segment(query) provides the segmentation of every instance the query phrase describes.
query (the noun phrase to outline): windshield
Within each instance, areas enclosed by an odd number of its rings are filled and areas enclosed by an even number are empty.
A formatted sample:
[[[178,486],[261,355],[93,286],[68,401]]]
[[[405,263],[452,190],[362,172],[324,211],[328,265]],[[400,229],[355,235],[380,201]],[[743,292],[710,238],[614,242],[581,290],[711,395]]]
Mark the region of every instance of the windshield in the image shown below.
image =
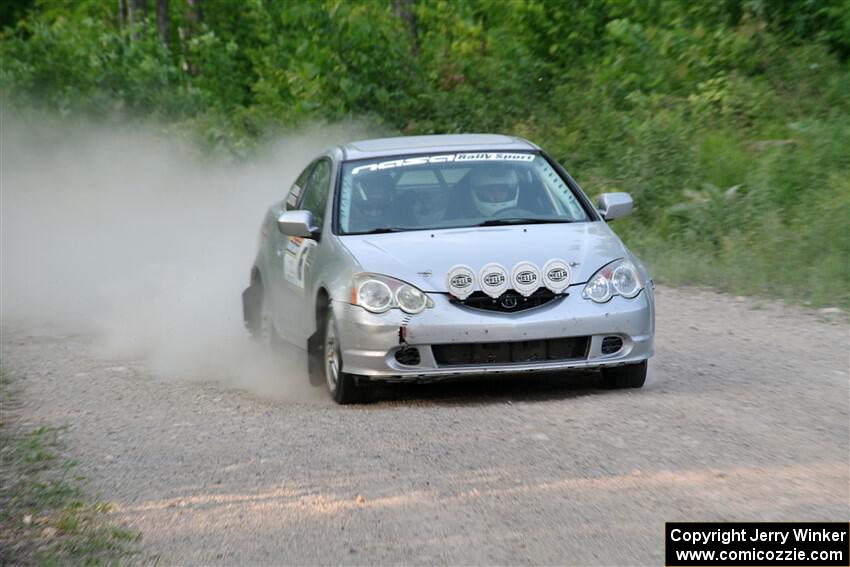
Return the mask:
[[[589,221],[590,217],[562,178],[541,155],[527,152],[505,152],[443,153],[428,155],[347,162],[343,166],[340,195],[337,203],[340,234],[352,234],[497,225]]]

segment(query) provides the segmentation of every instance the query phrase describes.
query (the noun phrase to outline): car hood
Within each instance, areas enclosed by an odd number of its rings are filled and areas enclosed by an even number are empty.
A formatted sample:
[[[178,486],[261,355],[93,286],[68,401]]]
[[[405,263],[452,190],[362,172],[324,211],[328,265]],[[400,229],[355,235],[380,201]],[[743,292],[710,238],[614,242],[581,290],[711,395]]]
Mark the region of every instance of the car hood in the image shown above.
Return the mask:
[[[427,292],[447,292],[447,273],[455,265],[466,264],[477,273],[485,265],[494,262],[501,264],[509,271],[520,261],[532,261],[540,268],[550,259],[557,258],[564,260],[571,265],[571,285],[584,283],[601,267],[610,261],[627,256],[624,245],[604,221],[567,224],[515,225],[511,226],[414,231],[371,235],[345,235],[340,239],[365,272],[384,274],[410,283]]]

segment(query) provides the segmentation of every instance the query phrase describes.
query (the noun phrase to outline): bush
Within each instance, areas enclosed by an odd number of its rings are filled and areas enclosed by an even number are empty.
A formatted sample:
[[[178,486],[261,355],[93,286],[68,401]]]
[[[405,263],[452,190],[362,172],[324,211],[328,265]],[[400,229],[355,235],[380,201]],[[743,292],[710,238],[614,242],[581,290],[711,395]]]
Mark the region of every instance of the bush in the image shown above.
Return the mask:
[[[35,0],[33,9],[7,10],[1,16],[17,22],[0,34],[0,89],[15,107],[46,108],[67,116],[153,118],[179,136],[243,160],[272,133],[312,122],[366,117],[381,128],[410,134],[476,131],[514,132],[536,141],[564,164],[593,196],[612,189],[632,192],[637,202],[635,216],[620,222],[620,230],[662,279],[683,283],[703,283],[741,292],[781,295],[807,301],[847,305],[850,274],[847,221],[850,198],[850,0],[686,3],[675,0],[505,0],[325,0],[285,2],[203,0],[203,22],[192,22],[183,3],[172,2],[168,45],[158,36],[151,16],[131,30],[120,30],[113,0]]]

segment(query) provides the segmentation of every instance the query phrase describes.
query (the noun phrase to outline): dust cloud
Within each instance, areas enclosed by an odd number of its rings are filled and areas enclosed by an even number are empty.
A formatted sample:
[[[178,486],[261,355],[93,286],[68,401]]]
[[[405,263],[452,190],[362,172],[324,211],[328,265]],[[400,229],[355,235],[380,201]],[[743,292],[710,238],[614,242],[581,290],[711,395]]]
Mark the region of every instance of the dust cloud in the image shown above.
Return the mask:
[[[256,248],[260,222],[268,205],[281,198],[301,169],[325,147],[369,134],[357,125],[317,128],[283,137],[248,163],[232,164],[198,155],[179,143],[138,127],[72,124],[4,112],[0,153],[0,211],[2,215],[2,250],[0,316],[4,325],[23,325],[37,332],[64,334],[79,333],[95,336],[95,351],[104,358],[141,361],[153,374],[167,379],[214,380],[276,398],[296,401],[324,396],[308,384],[305,358],[298,349],[285,354],[287,361],[272,358],[249,340],[241,316],[241,291],[246,287]]]

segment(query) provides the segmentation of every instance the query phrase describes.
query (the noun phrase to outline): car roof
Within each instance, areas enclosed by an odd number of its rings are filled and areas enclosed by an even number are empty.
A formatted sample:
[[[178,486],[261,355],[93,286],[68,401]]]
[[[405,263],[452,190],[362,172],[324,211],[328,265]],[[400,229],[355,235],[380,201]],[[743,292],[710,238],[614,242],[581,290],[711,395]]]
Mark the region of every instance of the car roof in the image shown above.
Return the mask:
[[[340,146],[344,160],[352,160],[447,151],[500,151],[535,150],[539,149],[536,145],[522,138],[497,134],[447,134],[382,138],[356,141]]]

